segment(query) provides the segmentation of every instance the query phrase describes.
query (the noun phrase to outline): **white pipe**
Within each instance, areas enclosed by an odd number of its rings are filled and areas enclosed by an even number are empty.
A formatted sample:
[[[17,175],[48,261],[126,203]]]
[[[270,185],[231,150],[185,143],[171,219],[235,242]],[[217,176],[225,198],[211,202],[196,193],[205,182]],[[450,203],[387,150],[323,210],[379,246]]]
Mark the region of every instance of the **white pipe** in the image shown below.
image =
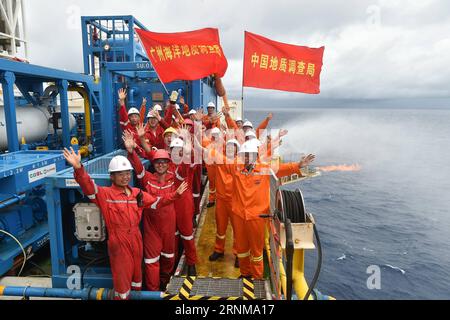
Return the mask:
[[[44,108],[39,108],[31,106],[24,106],[22,107],[17,107],[16,110],[17,125],[19,142],[21,142],[22,137],[24,137],[27,144],[37,142],[45,141],[49,134],[54,134],[53,124],[50,122],[51,114]],[[6,131],[6,123],[4,113],[4,107],[0,105],[0,150],[6,149],[8,145]],[[71,114],[69,119],[71,131],[76,126],[76,120]],[[62,134],[61,130],[58,130],[57,134],[60,135]]]

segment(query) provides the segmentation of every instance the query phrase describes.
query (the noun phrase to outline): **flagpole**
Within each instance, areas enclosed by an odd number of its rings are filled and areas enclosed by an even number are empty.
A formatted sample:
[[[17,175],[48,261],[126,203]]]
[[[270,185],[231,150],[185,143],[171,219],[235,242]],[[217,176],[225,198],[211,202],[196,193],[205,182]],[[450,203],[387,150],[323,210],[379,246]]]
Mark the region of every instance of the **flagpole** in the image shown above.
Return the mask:
[[[245,43],[246,37],[246,31],[244,31],[244,46],[243,63],[243,67],[242,84],[241,101],[241,107],[242,119],[245,119],[244,112],[244,84],[245,66],[245,53],[246,41]]]
[[[164,83],[161,79],[158,73],[152,63],[150,58],[149,57],[148,58],[150,65],[151,65],[153,70],[157,76],[158,79],[161,83],[167,95],[169,96],[169,93]],[[139,32],[135,32],[135,35],[137,35],[141,44],[143,44],[143,43],[138,33]],[[147,55],[148,56],[148,53]]]
[[[164,83],[161,79],[158,73],[151,62],[149,58],[150,65],[151,64],[154,71],[162,85],[167,95],[170,96],[168,91]]]
[[[244,86],[242,85],[241,101],[241,115],[242,119],[246,118],[244,116]]]

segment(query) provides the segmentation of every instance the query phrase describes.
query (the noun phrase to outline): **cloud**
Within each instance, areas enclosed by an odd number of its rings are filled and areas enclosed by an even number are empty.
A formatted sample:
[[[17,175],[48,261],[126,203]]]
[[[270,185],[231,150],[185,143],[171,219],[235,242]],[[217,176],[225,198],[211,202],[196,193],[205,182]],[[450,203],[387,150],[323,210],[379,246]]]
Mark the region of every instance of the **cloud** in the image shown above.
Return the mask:
[[[181,1],[151,1],[135,0],[126,2],[120,1],[69,1],[43,0],[27,2],[27,25],[31,62],[38,64],[79,72],[83,71],[80,20],[80,15],[134,15],[151,30],[163,32],[185,31],[210,26],[219,28],[222,45],[229,61],[229,68],[224,80],[228,90],[234,98],[240,97],[242,78],[243,34],[246,29],[278,41],[315,47],[326,46],[322,76],[321,94],[316,96],[252,89],[246,89],[246,96],[251,99],[285,99],[303,101],[327,99],[351,99],[444,98],[450,95],[448,84],[450,77],[450,19],[448,15],[450,5],[447,1],[429,0],[414,2],[404,0],[340,1],[298,1],[294,0],[262,1],[230,1],[226,2],[207,0]]]

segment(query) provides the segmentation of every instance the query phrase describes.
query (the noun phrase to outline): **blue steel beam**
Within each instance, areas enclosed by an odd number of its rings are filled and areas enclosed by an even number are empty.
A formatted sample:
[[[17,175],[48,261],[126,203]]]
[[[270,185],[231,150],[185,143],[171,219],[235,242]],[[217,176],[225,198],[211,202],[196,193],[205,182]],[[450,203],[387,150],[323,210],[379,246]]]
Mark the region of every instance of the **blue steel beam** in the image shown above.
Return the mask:
[[[62,122],[62,132],[63,146],[69,149],[70,145],[70,123],[69,119],[70,115],[69,113],[68,98],[67,90],[68,90],[68,80],[60,80],[57,85],[60,98],[60,103]]]
[[[80,82],[90,84],[93,82],[93,78],[91,76],[59,70],[26,63],[7,60],[1,58],[0,65],[0,71],[11,72],[17,75],[26,75],[27,77],[31,77],[40,78],[44,80],[48,80],[52,81],[57,80],[65,80],[73,82]]]
[[[152,64],[148,61],[144,61],[140,62],[115,62],[103,63],[103,65],[107,70],[112,72],[125,71],[153,71]]]
[[[49,228],[52,269],[53,283],[55,280],[55,276],[67,273],[64,250],[64,238],[62,218],[61,202],[60,193],[55,191],[56,189],[53,179],[46,179],[46,193],[48,216],[48,222]]]
[[[14,90],[15,76],[13,72],[6,71],[0,75],[3,90],[3,94],[5,115],[7,134],[8,144],[8,148],[9,152],[19,151],[19,142],[17,126],[16,111],[14,94]]]
[[[130,15],[126,15],[128,16],[83,16],[82,19],[86,20],[84,21],[95,20],[116,20],[133,21],[136,26],[144,30],[148,30],[140,21],[134,18],[134,16]]]
[[[113,112],[117,112],[114,107],[115,105],[113,101],[113,94],[112,90],[113,86],[113,79],[112,73],[107,70],[106,68],[102,68],[102,79],[101,83],[102,87],[102,102],[103,102],[101,115],[102,131],[103,153],[109,153],[114,151],[114,135],[113,124],[111,120],[111,116]]]
[[[19,81],[17,81],[16,84],[17,87],[26,100],[31,104],[36,105],[38,105],[38,101],[33,97],[29,94],[29,93],[25,88],[23,84]]]
[[[83,44],[83,52],[85,53],[87,49],[84,45],[88,43],[87,35],[88,37],[88,33],[86,30],[87,26],[86,19],[82,18],[81,21],[82,38]],[[89,56],[85,54],[83,54],[84,72],[84,74],[88,75],[90,70],[89,69]]]

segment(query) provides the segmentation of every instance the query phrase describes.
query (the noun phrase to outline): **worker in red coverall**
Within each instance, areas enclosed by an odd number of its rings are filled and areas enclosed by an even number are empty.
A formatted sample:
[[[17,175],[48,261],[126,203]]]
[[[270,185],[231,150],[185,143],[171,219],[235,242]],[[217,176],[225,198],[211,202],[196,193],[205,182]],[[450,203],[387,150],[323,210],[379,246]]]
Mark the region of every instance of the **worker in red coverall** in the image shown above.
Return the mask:
[[[162,110],[161,106],[156,105],[153,110],[150,110],[147,116],[148,121],[146,127],[145,126],[146,131],[145,138],[148,144],[152,147],[159,149],[165,149],[164,138],[164,132],[167,128],[163,126],[159,120],[160,119],[162,120],[159,114],[158,110]]]
[[[145,128],[141,123],[136,127],[136,131],[142,147],[144,151],[144,155],[142,157],[152,161],[154,153],[159,149],[151,146],[146,138],[146,132]],[[178,131],[170,126],[169,128],[164,131],[162,135],[163,143],[163,149],[170,152],[170,145],[172,140],[178,136]],[[124,134],[133,134],[132,132],[128,131],[124,131]],[[171,162],[171,166],[175,166],[172,164]]]
[[[196,216],[200,214],[201,192],[201,187],[202,165],[202,151],[200,148],[198,154],[198,159],[196,159],[195,151],[192,158],[192,163],[198,164],[193,168],[194,174],[192,184],[192,189],[194,201],[194,219],[193,223],[195,228],[197,227],[197,221]],[[185,119],[184,124],[187,130],[192,134],[192,138],[194,137],[195,131],[194,133],[195,123],[196,123],[198,131],[200,131],[201,122],[199,121],[194,122],[193,120],[189,119]],[[190,140],[193,142],[193,139]]]
[[[152,291],[164,291],[170,279],[170,275],[174,267],[175,261],[175,248],[176,214],[173,200],[179,201],[182,196],[183,192],[187,190],[187,183],[183,182],[176,190],[174,175],[168,171],[170,160],[168,152],[162,149],[156,151],[153,157],[153,162],[156,172],[152,174],[146,171],[134,150],[136,146],[131,135],[125,134],[123,138],[128,154],[128,158],[132,165],[141,184],[148,193],[167,199],[166,203],[160,205],[158,209],[153,206],[145,210],[143,222],[144,228],[144,242],[145,282],[147,290]]]
[[[142,147],[137,133],[137,127],[141,122],[140,115],[140,111],[135,108],[131,108],[127,111],[125,104],[125,102],[127,95],[126,89],[121,88],[118,92],[120,108],[119,111],[119,121],[122,131],[128,131],[132,132],[136,143],[139,146],[135,149],[139,155],[143,157],[145,156],[145,152]],[[143,100],[143,106],[146,101],[145,97]]]
[[[99,207],[105,222],[109,237],[107,244],[116,300],[127,300],[131,290],[140,291],[142,286],[142,272],[141,268],[143,253],[142,237],[139,227],[143,209],[151,206],[156,208],[166,200],[152,195],[135,188],[128,187],[131,177],[132,166],[126,157],[120,156],[114,157],[109,164],[109,170],[112,187],[103,187],[97,186],[87,173],[81,163],[81,155],[71,150],[64,149],[63,154],[68,163],[73,166],[75,179],[80,186],[84,194]]]
[[[196,276],[196,269],[195,265],[197,260],[197,256],[194,237],[193,223],[194,211],[194,203],[192,191],[192,183],[196,164],[192,164],[192,159],[191,155],[192,147],[190,136],[183,135],[184,141],[179,138],[175,139],[171,142],[171,156],[172,160],[175,165],[175,176],[176,185],[180,184],[186,181],[189,187],[188,192],[184,193],[181,198],[175,202],[176,217],[178,234],[182,241],[185,253],[187,269],[187,274],[190,276]]]

